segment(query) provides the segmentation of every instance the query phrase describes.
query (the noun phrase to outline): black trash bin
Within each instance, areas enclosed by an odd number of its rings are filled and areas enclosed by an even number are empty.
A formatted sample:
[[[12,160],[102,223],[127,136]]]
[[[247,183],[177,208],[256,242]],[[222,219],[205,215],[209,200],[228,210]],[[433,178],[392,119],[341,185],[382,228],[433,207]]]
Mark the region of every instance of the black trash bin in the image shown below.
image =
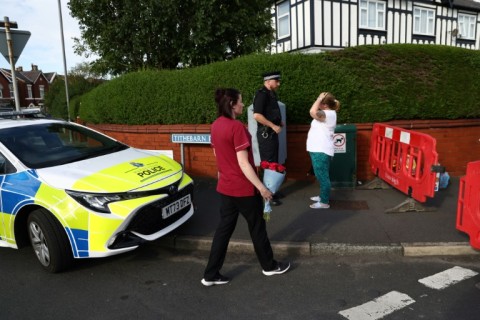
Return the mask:
[[[330,177],[332,188],[355,188],[357,179],[357,156],[356,152],[357,140],[356,134],[357,130],[356,126],[351,124],[342,124],[336,126],[335,130],[334,139],[335,153],[330,168]]]

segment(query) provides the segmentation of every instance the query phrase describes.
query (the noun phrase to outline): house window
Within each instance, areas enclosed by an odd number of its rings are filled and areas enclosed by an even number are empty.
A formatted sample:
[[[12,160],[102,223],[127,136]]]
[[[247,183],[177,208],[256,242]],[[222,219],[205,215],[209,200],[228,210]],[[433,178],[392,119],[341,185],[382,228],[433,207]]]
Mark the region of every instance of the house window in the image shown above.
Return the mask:
[[[33,98],[32,85],[27,85],[28,97],[28,98],[32,99],[30,98]]]
[[[40,97],[42,99],[44,99],[44,93],[45,95],[44,89],[44,85],[39,85]]]
[[[3,87],[0,83],[0,98],[3,98]]]
[[[13,84],[9,84],[10,98],[14,98],[14,94],[15,96],[14,91]]]
[[[458,17],[458,30],[459,32],[457,36],[458,38],[473,39],[475,38],[475,34],[476,18],[475,16],[464,14],[459,14]]]
[[[290,12],[289,1],[285,1],[277,6],[277,27],[278,39],[284,38],[290,36]]]
[[[360,28],[377,29],[381,30],[385,30],[385,9],[386,5],[384,1],[366,0],[360,0]]]
[[[416,7],[418,8],[414,8],[414,21],[413,19],[414,28],[413,26],[414,33],[424,35],[429,35],[434,36],[435,11],[431,9],[421,8]]]

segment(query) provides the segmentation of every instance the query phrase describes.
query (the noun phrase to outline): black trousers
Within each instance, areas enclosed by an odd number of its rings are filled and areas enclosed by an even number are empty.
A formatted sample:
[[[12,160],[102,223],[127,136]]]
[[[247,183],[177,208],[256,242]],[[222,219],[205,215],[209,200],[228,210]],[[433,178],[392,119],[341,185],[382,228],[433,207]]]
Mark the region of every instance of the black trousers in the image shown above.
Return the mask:
[[[256,255],[263,270],[271,270],[275,268],[277,263],[273,258],[273,253],[269,239],[266,230],[266,224],[263,218],[263,202],[261,196],[257,195],[249,197],[233,197],[220,194],[221,202],[220,213],[221,219],[213,237],[212,245],[208,263],[204,273],[205,280],[211,280],[218,276],[219,272],[223,265],[227,251],[229,241],[235,229],[240,212],[247,221],[250,234],[254,247]]]
[[[257,139],[259,147],[260,160],[263,161],[274,162],[278,163],[279,141],[278,134],[270,130],[269,129],[268,134],[263,134],[262,131],[257,131]]]

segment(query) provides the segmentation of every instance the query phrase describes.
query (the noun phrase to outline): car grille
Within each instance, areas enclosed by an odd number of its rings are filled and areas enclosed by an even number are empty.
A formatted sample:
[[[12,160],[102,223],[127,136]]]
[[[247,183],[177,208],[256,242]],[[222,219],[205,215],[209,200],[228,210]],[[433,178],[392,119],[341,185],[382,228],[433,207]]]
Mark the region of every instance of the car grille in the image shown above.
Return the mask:
[[[139,210],[126,229],[128,231],[134,231],[145,235],[149,235],[159,231],[183,217],[190,209],[193,204],[193,184],[189,184],[184,188],[180,190],[176,193],[160,200],[153,202]],[[182,209],[164,220],[162,217],[162,208],[189,194],[191,195],[192,204]]]

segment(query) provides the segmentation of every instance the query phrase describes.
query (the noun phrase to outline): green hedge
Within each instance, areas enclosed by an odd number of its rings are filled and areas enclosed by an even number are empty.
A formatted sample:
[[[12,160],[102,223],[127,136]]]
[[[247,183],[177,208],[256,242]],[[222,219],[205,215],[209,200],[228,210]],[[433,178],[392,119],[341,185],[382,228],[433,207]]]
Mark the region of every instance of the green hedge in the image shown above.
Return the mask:
[[[278,93],[279,99],[287,105],[287,120],[289,124],[309,124],[308,109],[321,91],[330,91],[341,101],[338,123],[351,123],[378,122],[391,120],[480,118],[480,52],[453,47],[422,45],[378,45],[373,46],[362,46],[320,54],[300,54],[252,55],[225,62],[216,63],[192,69],[152,71],[144,71],[123,75],[99,86],[82,97],[80,115],[83,120],[96,123],[137,124],[201,124],[214,122],[216,111],[213,98],[216,87],[236,87],[242,92],[245,105],[250,106],[255,92],[263,83],[261,74],[266,71],[281,70],[282,80]],[[246,121],[246,111],[241,119]]]

